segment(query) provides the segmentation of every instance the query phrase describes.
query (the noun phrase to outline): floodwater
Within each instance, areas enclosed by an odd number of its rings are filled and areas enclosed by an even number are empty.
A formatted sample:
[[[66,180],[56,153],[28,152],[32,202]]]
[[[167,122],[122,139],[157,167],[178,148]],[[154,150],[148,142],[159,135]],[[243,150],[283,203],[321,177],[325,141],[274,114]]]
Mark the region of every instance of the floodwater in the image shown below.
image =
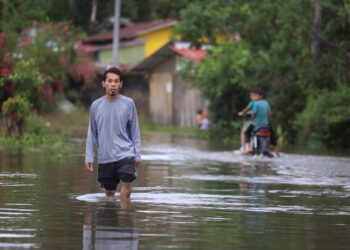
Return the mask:
[[[265,159],[242,157],[230,151],[217,151],[209,150],[205,142],[165,135],[152,134],[145,137],[143,152],[143,165],[138,168],[138,177],[131,200],[107,199],[96,182],[96,173],[88,173],[82,167],[83,153],[69,157],[44,154],[36,151],[0,150],[0,249],[116,249],[120,250],[137,249],[288,249],[350,249],[350,157],[317,156],[288,153],[283,155],[278,159]]]

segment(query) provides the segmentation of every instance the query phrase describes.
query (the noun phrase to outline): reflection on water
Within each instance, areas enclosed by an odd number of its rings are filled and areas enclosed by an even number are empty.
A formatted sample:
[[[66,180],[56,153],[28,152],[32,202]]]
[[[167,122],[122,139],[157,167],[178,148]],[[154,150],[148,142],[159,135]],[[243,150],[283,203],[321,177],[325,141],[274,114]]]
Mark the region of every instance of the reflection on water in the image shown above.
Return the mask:
[[[136,227],[136,220],[134,211],[131,208],[130,199],[119,200],[118,204],[114,198],[109,201],[100,203],[95,206],[91,207],[87,213],[86,211],[83,228],[83,249],[85,250],[89,249],[104,250],[112,249],[129,250],[133,250],[138,249],[138,233]]]
[[[120,201],[118,197],[112,200],[104,196],[96,181],[96,172],[92,174],[85,171],[82,166],[83,154],[64,158],[51,155],[44,155],[39,152],[13,151],[0,151],[0,248],[11,249],[169,249],[348,249],[350,243],[350,157],[311,156],[294,154],[284,154],[277,160],[243,157],[231,151],[209,151],[205,142],[195,141],[191,139],[152,135],[144,147],[144,163],[138,170],[138,175],[131,201]]]

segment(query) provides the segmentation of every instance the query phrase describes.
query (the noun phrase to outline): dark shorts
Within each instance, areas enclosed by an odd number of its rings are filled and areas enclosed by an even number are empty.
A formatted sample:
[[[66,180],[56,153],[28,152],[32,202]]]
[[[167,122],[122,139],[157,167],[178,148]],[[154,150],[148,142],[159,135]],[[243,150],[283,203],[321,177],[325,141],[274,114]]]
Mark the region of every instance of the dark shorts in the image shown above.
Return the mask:
[[[247,128],[245,133],[246,141],[246,142],[250,142],[252,133],[255,127],[253,124],[250,124]]]
[[[99,164],[98,171],[98,183],[99,181],[101,187],[105,188],[107,190],[116,190],[117,187],[120,181],[125,182],[131,182],[136,179],[134,163],[134,158],[132,157],[128,157],[121,160],[114,162],[102,164]]]

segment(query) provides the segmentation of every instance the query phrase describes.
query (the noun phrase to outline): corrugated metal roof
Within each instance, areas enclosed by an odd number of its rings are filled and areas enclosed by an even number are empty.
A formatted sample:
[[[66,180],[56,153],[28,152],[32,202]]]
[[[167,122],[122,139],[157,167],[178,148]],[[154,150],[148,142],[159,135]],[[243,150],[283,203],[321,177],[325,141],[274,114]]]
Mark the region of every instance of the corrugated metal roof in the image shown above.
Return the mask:
[[[156,20],[149,22],[145,22],[132,24],[129,26],[124,27],[120,29],[120,40],[125,40],[130,39],[138,35],[140,35],[155,31],[161,29],[169,27],[174,26],[176,25],[177,21],[172,19],[159,19],[161,20]],[[105,42],[112,41],[113,39],[113,31],[109,31],[104,33],[95,35],[84,39],[84,43]]]

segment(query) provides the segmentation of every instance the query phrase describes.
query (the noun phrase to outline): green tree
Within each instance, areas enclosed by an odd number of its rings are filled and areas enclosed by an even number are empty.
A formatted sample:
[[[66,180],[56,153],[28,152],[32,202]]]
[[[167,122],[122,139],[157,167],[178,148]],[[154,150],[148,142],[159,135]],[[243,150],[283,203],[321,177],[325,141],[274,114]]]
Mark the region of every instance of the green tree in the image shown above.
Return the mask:
[[[40,89],[46,80],[37,67],[34,60],[20,60],[16,65],[16,69],[6,78],[16,84],[16,96],[8,98],[2,105],[2,112],[5,119],[6,130],[9,135],[22,135],[23,131],[23,127],[26,119],[29,116],[30,112],[31,105],[29,101],[39,97],[35,94],[38,93]],[[2,83],[4,80],[2,78]]]
[[[196,73],[194,82],[202,78],[204,84],[220,90],[227,98],[226,105],[230,106],[230,99],[238,96],[237,89],[231,89],[231,85],[221,86],[211,85],[210,81],[205,81],[200,72],[211,72],[214,79],[220,79],[224,82],[230,82],[230,74],[219,71],[211,71],[211,66],[216,64],[228,68],[233,72],[239,71],[244,73],[240,85],[241,96],[247,95],[246,90],[252,86],[258,86],[265,90],[266,96],[271,103],[274,112],[273,123],[291,143],[303,136],[303,141],[311,139],[314,133],[302,133],[308,126],[303,127],[303,120],[307,125],[306,118],[310,112],[310,108],[317,98],[341,98],[338,94],[341,89],[349,85],[349,36],[350,6],[346,1],[340,2],[335,0],[327,1],[311,1],[307,0],[297,1],[270,0],[264,1],[224,0],[204,1],[193,1],[185,10],[181,11],[181,21],[176,29],[176,33],[181,35],[186,40],[190,40],[194,46],[199,46],[206,38],[213,46],[213,51],[226,50],[228,45],[224,43],[218,43],[218,38],[224,36],[229,43],[243,43],[249,52],[248,63],[242,65],[233,63],[230,59],[233,52],[228,50],[219,57],[210,56],[201,64],[193,67],[206,68]],[[321,122],[329,124],[322,130],[316,125],[313,129],[325,144],[332,138],[332,145],[344,145],[342,134],[335,130],[333,125],[339,121],[339,126],[343,128],[347,123],[347,115],[343,112],[338,120],[326,119]],[[225,114],[226,118],[217,116],[224,108],[220,106],[215,106],[211,96],[206,95],[211,103],[212,114],[215,118],[214,123],[214,130],[217,123],[221,128],[223,121],[228,125],[234,121],[234,114]],[[232,112],[245,105],[246,99],[242,98],[236,105]],[[220,64],[230,63],[232,68]],[[336,109],[341,108],[334,102]],[[329,108],[324,104],[323,109]],[[320,113],[327,113],[325,109]],[[240,55],[244,59],[246,55]],[[303,135],[298,138],[297,134]]]
[[[225,41],[219,42],[218,46],[213,48],[203,62],[197,65],[191,64],[184,65],[181,74],[188,78],[190,82],[200,89],[204,97],[210,100],[209,110],[211,114],[211,118],[216,122],[212,132],[216,136],[224,137],[236,130],[240,123],[234,122],[233,117],[237,114],[244,103],[242,100],[248,101],[245,95],[248,87],[246,84],[246,69],[252,59],[249,49],[245,43],[233,43]]]
[[[40,22],[50,21],[55,22],[73,22],[74,25],[80,27],[86,31],[88,31],[90,26],[90,19],[93,0],[84,1],[76,0],[37,0],[33,1],[11,0],[0,0],[0,10],[3,14],[1,18],[0,18],[3,23],[9,23],[11,20],[11,27],[16,26],[18,31],[31,25],[32,20],[36,20]],[[114,0],[101,0],[97,2],[96,23],[101,23],[108,17],[113,15]]]
[[[32,20],[37,20],[41,22],[49,20],[53,22],[71,22],[76,26],[81,28],[87,32],[93,30],[97,26],[105,22],[107,18],[114,16],[114,0],[37,0],[33,1],[11,0],[0,0],[0,11],[10,12],[17,17],[13,19],[17,26],[18,30],[29,25]],[[178,18],[180,11],[186,7],[192,1],[186,0],[179,0],[175,1],[171,0],[122,0],[122,6],[121,13],[123,17],[129,18],[134,22],[139,22],[148,21],[161,18]],[[96,10],[96,15],[93,21],[91,17],[93,10],[93,4],[95,4]],[[3,16],[3,20],[7,22],[8,17]]]
[[[346,86],[342,86],[335,90],[322,92],[317,96],[310,96],[306,106],[302,113],[299,114],[295,122],[295,123],[300,129],[300,136],[302,142],[308,142],[304,139],[311,138],[317,142],[322,140],[328,146],[334,146],[349,147],[350,143],[348,139],[350,136],[350,110],[346,104],[350,94],[350,87]]]
[[[70,24],[62,22],[60,23],[40,22],[27,19],[34,18],[43,19],[43,15],[34,10],[38,7],[34,4],[33,9],[27,12],[24,7],[29,7],[26,1],[15,1],[11,2],[3,0],[1,2],[2,19],[0,21],[1,38],[0,65],[1,73],[0,78],[3,107],[2,111],[6,121],[7,130],[10,134],[17,133],[21,134],[23,125],[26,117],[30,112],[23,112],[32,108],[39,110],[47,106],[48,102],[54,99],[54,94],[63,90],[64,86],[68,81],[68,77],[77,61],[77,55],[74,47],[77,37],[81,37],[81,32],[73,28]],[[38,1],[38,5],[43,2]],[[20,12],[24,12],[22,16]]]
[[[122,1],[122,15],[125,17],[129,17],[132,21],[136,22],[149,21],[154,19],[165,18],[178,18],[179,16],[180,10],[184,9],[191,1],[187,0],[179,0],[175,1],[171,0],[142,0],[144,1],[136,0],[130,0],[126,1]]]

